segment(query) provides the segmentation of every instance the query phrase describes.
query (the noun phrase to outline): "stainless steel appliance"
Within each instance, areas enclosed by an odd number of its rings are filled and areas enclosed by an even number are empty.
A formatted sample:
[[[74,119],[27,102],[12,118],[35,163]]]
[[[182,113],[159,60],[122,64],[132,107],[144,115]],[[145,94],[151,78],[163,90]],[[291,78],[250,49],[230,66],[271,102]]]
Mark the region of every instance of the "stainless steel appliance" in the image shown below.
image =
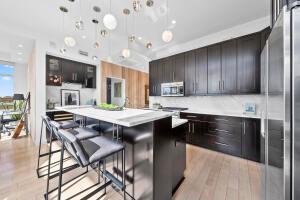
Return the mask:
[[[262,66],[266,66],[263,74],[265,78],[265,90],[261,90],[265,95],[265,107],[263,120],[264,124],[264,130],[262,135],[265,141],[265,153],[264,157],[265,167],[263,170],[265,174],[265,190],[264,198],[268,200],[296,200],[300,199],[300,103],[300,9],[300,4],[297,0],[291,5],[284,7],[278,17],[276,22],[273,27],[266,46],[262,53]]]
[[[170,83],[162,83],[161,86],[161,96],[184,96],[184,82],[174,82]]]

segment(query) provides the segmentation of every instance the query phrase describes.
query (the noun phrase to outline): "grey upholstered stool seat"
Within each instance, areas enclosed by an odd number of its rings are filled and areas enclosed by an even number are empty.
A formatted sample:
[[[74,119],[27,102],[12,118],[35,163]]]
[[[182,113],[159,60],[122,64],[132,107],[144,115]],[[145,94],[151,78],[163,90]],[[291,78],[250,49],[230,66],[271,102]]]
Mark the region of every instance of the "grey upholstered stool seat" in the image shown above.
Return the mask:
[[[83,147],[85,150],[86,155],[89,162],[92,163],[96,161],[98,161],[113,154],[113,153],[121,151],[124,147],[124,145],[120,143],[112,141],[112,140],[103,136],[99,136],[101,137],[96,137],[81,141],[81,143]]]
[[[78,128],[79,126],[79,124],[72,120],[69,120],[65,121],[51,121],[53,122],[52,124],[58,129],[69,129]]]
[[[90,128],[75,128],[77,129],[74,129],[66,130],[71,133],[77,138],[80,140],[88,139],[91,138],[99,136],[99,133],[96,131]]]
[[[110,123],[104,122],[100,121],[102,122],[97,123],[99,124],[94,124],[87,126],[99,132],[104,134],[111,133],[112,133],[112,132],[117,130],[117,127]]]

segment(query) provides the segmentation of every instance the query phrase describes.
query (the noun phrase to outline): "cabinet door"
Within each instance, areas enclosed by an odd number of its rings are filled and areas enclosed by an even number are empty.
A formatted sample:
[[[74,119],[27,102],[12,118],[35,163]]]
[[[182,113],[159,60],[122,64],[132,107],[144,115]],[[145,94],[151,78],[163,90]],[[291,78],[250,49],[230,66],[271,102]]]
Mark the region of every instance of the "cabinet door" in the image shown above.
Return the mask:
[[[234,94],[236,93],[237,83],[237,59],[236,44],[236,40],[231,40],[226,42],[222,43],[222,82],[221,84],[222,88],[222,93],[229,94]]]
[[[259,162],[260,160],[260,120],[258,119],[244,119],[243,131],[242,138],[242,156],[247,159]]]
[[[48,85],[61,86],[62,78],[61,76],[62,72],[62,66],[61,59],[59,58],[47,55],[46,58],[46,84]]]
[[[96,88],[96,66],[89,65],[83,64],[82,67],[84,74],[83,87],[86,88]]]
[[[160,93],[160,91],[156,91],[161,87],[158,88],[159,84],[160,86],[160,79],[162,72],[159,72],[158,63],[158,61],[151,61],[149,65],[149,85],[150,83],[149,90],[149,95],[152,96],[158,96]]]
[[[160,83],[168,83],[173,82],[173,76],[172,59],[174,57],[170,57],[166,58],[159,60],[159,70],[163,70],[159,72],[162,72],[162,82]]]
[[[82,68],[82,64],[74,61],[63,59],[62,60],[62,68],[63,80],[64,82],[75,83],[83,83],[84,76],[83,73]]]
[[[208,94],[217,94],[221,93],[221,48],[219,44],[215,45],[208,47],[207,53],[208,55]]]
[[[184,54],[177,54],[179,55],[175,55],[172,60],[173,60],[173,64],[172,69],[173,67],[173,72],[172,76],[173,82],[180,82],[184,81],[185,73],[184,67],[185,61]]]
[[[207,48],[202,48],[196,51],[196,72],[195,91],[197,95],[203,95],[207,94]]]
[[[241,93],[259,93],[260,91],[260,39],[259,34],[251,34],[253,35],[246,36],[239,39],[238,40],[238,92]]]
[[[189,96],[190,95],[194,95],[195,93],[195,82],[196,74],[195,76],[196,60],[196,53],[195,51],[191,51],[186,53],[185,54],[185,95]]]

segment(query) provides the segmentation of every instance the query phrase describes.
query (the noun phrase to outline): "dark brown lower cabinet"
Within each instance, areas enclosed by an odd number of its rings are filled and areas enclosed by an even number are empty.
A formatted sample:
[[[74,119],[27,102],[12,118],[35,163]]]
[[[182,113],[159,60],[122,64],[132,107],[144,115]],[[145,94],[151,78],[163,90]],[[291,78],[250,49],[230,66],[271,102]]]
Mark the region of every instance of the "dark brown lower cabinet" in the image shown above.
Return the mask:
[[[209,115],[197,114],[185,113],[181,113],[179,117],[189,120],[187,128],[186,141],[187,143],[203,147],[228,154],[259,162],[260,160],[260,119],[252,119],[236,117],[221,116]]]
[[[243,119],[242,146],[242,156],[247,159],[259,162],[260,160],[260,120],[258,119]]]

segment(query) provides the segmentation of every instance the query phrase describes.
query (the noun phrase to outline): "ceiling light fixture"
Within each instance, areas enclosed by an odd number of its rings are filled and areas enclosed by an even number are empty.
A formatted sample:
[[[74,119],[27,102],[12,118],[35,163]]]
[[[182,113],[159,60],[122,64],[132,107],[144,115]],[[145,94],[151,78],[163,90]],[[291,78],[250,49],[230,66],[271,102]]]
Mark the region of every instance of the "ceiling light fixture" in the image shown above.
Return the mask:
[[[117,21],[116,17],[112,14],[111,13],[111,0],[110,1],[110,7],[108,15],[107,13],[103,18],[103,23],[106,28],[110,30],[112,30],[116,29],[117,25]]]
[[[148,49],[152,48],[152,43],[150,42],[149,41],[146,45],[146,46]]]
[[[20,55],[24,54],[21,52],[16,53],[19,55]]]
[[[129,36],[129,41],[131,42],[135,42],[136,38],[134,35],[130,35],[132,36]]]
[[[73,37],[69,36],[66,36],[64,39],[64,43],[65,43],[67,47],[74,47],[76,45],[76,41]]]
[[[81,12],[82,10],[81,6],[81,2],[82,1],[78,0],[79,2],[79,7],[80,11],[79,9],[80,15],[79,20],[75,22],[75,27],[76,29],[81,31],[84,30],[84,23],[81,16]]]
[[[19,48],[23,48],[23,45],[21,44],[18,45]]]
[[[146,3],[146,4],[148,7],[152,7],[154,3],[153,0],[147,0]]]
[[[65,15],[68,11],[69,10],[65,7],[62,6],[59,8],[62,13],[62,34],[64,34],[64,19]],[[64,54],[66,51],[65,44],[65,42],[63,46],[60,50],[59,49],[60,53]]]
[[[96,61],[98,58],[97,56],[93,56],[92,59]]]
[[[139,12],[141,10],[142,6],[140,0],[133,0],[133,7],[134,11]]]
[[[139,35],[138,40],[142,40],[142,36],[141,38]]]
[[[122,55],[125,59],[126,58],[130,57],[131,51],[130,53],[129,46],[129,38],[126,37],[127,41],[127,48],[124,48],[122,51]],[[124,8],[123,13],[125,17],[125,29],[126,35],[128,35],[127,26],[127,17],[130,13],[130,10],[129,9],[125,9]]]
[[[102,12],[101,11],[100,7],[96,6],[93,6],[93,8],[94,12],[98,13]]]
[[[94,23],[95,27],[95,41],[93,47],[96,49],[100,47],[100,45],[98,41],[97,40],[97,26],[99,22],[97,19],[93,19],[92,22]]]
[[[176,20],[171,20],[173,21],[170,23],[175,24],[177,23]]]
[[[108,36],[108,32],[104,29],[103,28],[100,32],[100,34],[103,38],[104,37]]]
[[[169,30],[168,29],[166,30],[162,33],[162,40],[167,43],[171,41],[172,41],[173,37],[173,33]],[[168,27],[169,14],[168,10],[169,10],[168,0],[166,2],[166,13],[167,11],[166,16],[167,14],[166,19],[166,27]]]
[[[86,39],[88,37],[86,35],[82,35],[81,37],[82,39]]]

